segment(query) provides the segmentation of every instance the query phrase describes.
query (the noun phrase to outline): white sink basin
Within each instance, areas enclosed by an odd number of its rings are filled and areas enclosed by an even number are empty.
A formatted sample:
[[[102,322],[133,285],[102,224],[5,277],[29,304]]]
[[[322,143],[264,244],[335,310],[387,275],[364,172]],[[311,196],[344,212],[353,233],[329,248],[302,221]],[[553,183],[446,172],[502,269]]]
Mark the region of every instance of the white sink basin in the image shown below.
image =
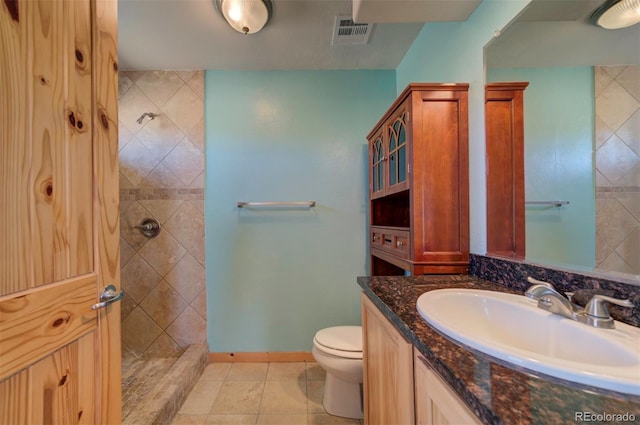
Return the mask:
[[[420,296],[417,302],[417,309],[424,320],[444,334],[466,345],[500,359],[546,374],[571,381],[624,393],[640,395],[640,329],[616,321],[616,329],[596,329],[548,312],[538,308],[536,302],[523,296],[482,290],[462,289],[443,289],[430,291]]]

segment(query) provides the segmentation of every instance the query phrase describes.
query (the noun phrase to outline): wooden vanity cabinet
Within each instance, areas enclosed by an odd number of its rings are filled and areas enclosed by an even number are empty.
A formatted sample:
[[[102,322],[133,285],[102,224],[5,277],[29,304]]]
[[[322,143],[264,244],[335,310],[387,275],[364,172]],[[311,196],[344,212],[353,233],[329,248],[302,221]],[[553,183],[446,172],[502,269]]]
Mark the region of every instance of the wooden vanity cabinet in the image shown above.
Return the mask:
[[[481,422],[460,399],[455,393],[432,369],[418,351],[414,349],[415,413],[417,425],[480,425]]]
[[[485,88],[486,151],[487,167],[487,253],[496,256],[520,259],[525,259],[525,209],[524,152],[524,91],[528,84],[524,82],[488,83]]]
[[[448,425],[477,424],[481,423],[449,386],[434,372],[419,352],[395,327],[363,292],[362,297],[363,333],[363,371],[364,421],[365,425]]]
[[[413,83],[405,89],[368,135],[369,151],[369,174],[371,275],[400,275],[407,271],[413,274],[461,274],[467,273],[469,258],[468,145],[468,84],[447,84]]]
[[[363,383],[364,403],[364,423],[372,425],[385,425],[389,424],[400,425],[414,423],[413,362],[413,347],[395,328],[366,295],[362,294],[363,331],[363,365],[364,379]]]

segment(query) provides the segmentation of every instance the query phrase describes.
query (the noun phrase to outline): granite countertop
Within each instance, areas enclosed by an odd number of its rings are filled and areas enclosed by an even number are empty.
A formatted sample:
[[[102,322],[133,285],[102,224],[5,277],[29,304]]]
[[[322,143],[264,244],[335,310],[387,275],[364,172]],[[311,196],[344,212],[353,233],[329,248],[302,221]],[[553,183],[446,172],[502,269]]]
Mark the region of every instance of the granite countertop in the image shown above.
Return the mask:
[[[584,412],[583,419],[586,415],[615,414],[628,414],[636,416],[629,423],[640,423],[640,397],[613,392],[566,381],[516,366],[464,346],[445,337],[425,322],[416,310],[416,299],[423,293],[431,290],[455,287],[498,291],[522,294],[523,293],[470,275],[444,276],[431,276],[358,277],[357,281],[367,295],[390,320],[395,326],[422,354],[425,358],[483,423],[511,425],[524,424],[575,424],[583,421],[576,419],[576,412]],[[592,415],[591,423],[617,423],[614,417],[606,417],[602,420],[595,420]]]

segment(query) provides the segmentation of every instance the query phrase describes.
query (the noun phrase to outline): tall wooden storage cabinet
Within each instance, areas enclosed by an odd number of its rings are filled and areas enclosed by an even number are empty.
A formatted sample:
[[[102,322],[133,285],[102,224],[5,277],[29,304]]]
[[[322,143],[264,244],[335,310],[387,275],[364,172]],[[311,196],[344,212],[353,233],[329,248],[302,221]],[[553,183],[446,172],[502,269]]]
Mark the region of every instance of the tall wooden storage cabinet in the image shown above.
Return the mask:
[[[504,257],[521,259],[525,259],[525,218],[524,147],[524,90],[529,84],[525,82],[487,83],[485,90],[486,151],[487,165],[487,253]]]
[[[376,275],[400,275],[407,271],[413,274],[454,274],[467,272],[469,259],[468,144],[468,84],[412,83],[405,89],[368,135],[369,149],[371,274]]]

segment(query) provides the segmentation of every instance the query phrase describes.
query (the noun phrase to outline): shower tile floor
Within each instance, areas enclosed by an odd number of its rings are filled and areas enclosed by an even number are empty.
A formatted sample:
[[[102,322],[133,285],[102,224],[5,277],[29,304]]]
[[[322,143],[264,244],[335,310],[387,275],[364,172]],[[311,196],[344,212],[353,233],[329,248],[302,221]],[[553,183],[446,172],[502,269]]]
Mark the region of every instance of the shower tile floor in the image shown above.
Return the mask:
[[[362,421],[338,417],[327,414],[322,405],[325,373],[315,362],[295,362],[293,363],[212,363],[207,365],[202,375],[173,421],[172,425],[250,425],[362,425]]]

